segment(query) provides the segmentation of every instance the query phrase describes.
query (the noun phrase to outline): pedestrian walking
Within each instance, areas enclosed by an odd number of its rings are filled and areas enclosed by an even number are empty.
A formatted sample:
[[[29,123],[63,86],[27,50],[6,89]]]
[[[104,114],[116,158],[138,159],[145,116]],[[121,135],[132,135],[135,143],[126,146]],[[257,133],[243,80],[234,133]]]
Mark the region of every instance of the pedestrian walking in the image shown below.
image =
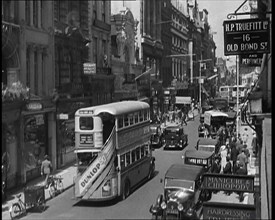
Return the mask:
[[[227,150],[225,145],[222,145],[220,149],[221,149],[220,153],[221,159],[221,167],[224,168],[226,164]]]
[[[247,175],[247,169],[246,169],[244,164],[240,162],[238,166],[238,169],[236,171],[236,175]],[[238,192],[239,196],[239,200],[241,203],[244,199],[244,193],[242,192]]]
[[[249,134],[248,136],[248,130],[249,129],[245,128],[243,133],[241,139],[243,142],[243,144],[247,144]]]
[[[223,173],[226,174],[232,174],[232,163],[230,162],[230,158],[228,155],[226,158],[226,164],[224,168],[223,169]],[[226,195],[229,195],[233,192],[226,191],[225,192]]]
[[[49,156],[47,155],[45,155],[41,165],[41,175],[44,176],[45,180],[45,185],[47,189],[48,182],[48,178],[52,170],[52,164],[50,160],[49,161]]]
[[[187,113],[183,112],[182,119],[182,124],[181,122],[182,126],[184,122],[186,126],[187,125],[186,118],[186,114]]]
[[[237,166],[236,161],[237,163],[237,158],[239,154],[238,149],[237,151],[235,143],[232,143],[231,146],[232,146],[230,156],[231,154],[231,158],[233,167],[233,173],[234,175],[237,169]]]
[[[239,163],[242,164],[240,163],[244,164],[244,166],[247,170],[248,159],[245,153],[245,149],[242,149],[242,151],[237,157],[237,161],[241,162]]]
[[[258,151],[258,145],[257,136],[255,132],[253,132],[253,136],[251,145],[254,156],[257,157]]]
[[[220,173],[221,169],[220,159],[217,155],[215,158],[215,160],[212,166],[211,167],[211,173]]]

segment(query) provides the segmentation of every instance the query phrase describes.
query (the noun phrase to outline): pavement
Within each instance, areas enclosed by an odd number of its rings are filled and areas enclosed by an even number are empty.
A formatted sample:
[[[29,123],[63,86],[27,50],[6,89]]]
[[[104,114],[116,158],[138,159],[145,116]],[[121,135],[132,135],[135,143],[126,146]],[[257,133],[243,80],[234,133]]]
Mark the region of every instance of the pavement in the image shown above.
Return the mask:
[[[63,178],[63,182],[64,190],[68,189],[73,186],[73,179],[76,174],[77,168],[75,164],[71,164],[63,168],[57,170],[52,174]],[[7,199],[2,205],[2,219],[10,219],[9,210],[12,204],[17,201],[16,195],[23,194],[22,200],[24,200],[23,186],[22,188],[7,192]],[[216,200],[231,203],[239,203],[238,195],[236,193],[232,193],[230,196],[226,195],[222,192],[218,192],[217,194],[213,194],[212,200]],[[241,125],[240,128],[241,135],[245,128],[247,128],[249,136],[248,141],[248,148],[250,151],[250,155],[253,155],[251,144],[253,135],[252,134],[252,130],[249,126]],[[251,156],[249,161],[248,174],[255,175],[257,166],[255,158]],[[254,199],[252,193],[245,193],[244,196],[243,204],[254,204]],[[44,177],[40,177],[29,182],[26,186],[43,185],[44,181]],[[46,201],[51,199],[48,189],[45,189],[45,197]],[[195,109],[194,114],[195,118],[199,113]],[[169,121],[166,125],[169,125]]]
[[[73,180],[74,176],[76,176],[77,167],[73,164],[69,164],[69,165],[57,170],[52,174],[56,176],[61,176],[62,178],[64,190],[63,192],[73,186]],[[9,213],[9,209],[13,203],[17,201],[16,195],[21,194],[24,196],[21,197],[22,201],[25,201],[24,195],[23,190],[23,186],[22,188],[16,189],[9,192],[7,192],[7,200],[4,202],[2,202],[2,219],[11,219]],[[27,183],[26,186],[35,186],[42,185],[44,184],[44,180],[43,176],[33,180]],[[51,199],[48,189],[45,189],[45,196],[46,202]]]

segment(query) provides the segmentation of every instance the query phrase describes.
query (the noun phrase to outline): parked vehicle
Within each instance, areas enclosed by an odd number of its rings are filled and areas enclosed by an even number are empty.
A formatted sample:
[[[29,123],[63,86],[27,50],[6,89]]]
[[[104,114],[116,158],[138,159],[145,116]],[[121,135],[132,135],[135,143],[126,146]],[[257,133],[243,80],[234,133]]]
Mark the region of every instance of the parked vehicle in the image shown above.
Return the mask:
[[[211,111],[206,111],[204,114],[204,123],[206,127],[208,130],[208,132],[212,138],[215,138],[217,134],[218,129],[223,125],[224,127],[226,124],[226,123],[228,116],[226,113],[216,110],[209,110]]]
[[[160,217],[162,219],[174,218],[179,219],[199,219],[201,214],[202,202],[206,200],[205,194],[205,190],[201,188],[202,180],[202,176],[204,172],[204,168],[200,166],[185,164],[173,164],[167,171],[165,175],[164,182],[164,194],[158,195],[157,199],[155,204],[151,205],[149,212],[156,218]]]
[[[199,138],[197,142],[197,145],[194,147],[199,151],[210,152],[215,154],[215,156],[219,156],[220,148],[220,144],[218,140],[219,139],[203,138]]]
[[[187,164],[202,166],[205,170],[206,172],[209,171],[214,161],[214,156],[215,154],[213,152],[201,151],[196,150],[192,149],[191,150],[187,150],[184,155],[183,158],[184,163]]]
[[[184,131],[183,126],[181,126],[177,125],[179,126],[169,126],[164,129],[163,137],[164,143],[164,150],[169,149],[177,149],[182,150],[188,143],[188,135],[184,133]]]
[[[161,126],[160,124],[151,124],[150,127],[151,134],[150,143],[151,147],[155,148],[159,148],[162,147],[163,143],[163,136]]]

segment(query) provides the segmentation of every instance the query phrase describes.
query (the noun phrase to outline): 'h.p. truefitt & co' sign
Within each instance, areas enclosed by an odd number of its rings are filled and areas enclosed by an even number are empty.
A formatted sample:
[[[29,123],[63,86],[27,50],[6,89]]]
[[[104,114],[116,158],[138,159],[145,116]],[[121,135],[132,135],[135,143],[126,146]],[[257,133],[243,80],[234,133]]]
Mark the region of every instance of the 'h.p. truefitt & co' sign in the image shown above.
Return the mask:
[[[224,52],[225,56],[234,55],[246,54],[263,53],[270,53],[270,23],[268,19],[243,19],[241,20],[236,20],[224,21],[223,25],[224,27]]]

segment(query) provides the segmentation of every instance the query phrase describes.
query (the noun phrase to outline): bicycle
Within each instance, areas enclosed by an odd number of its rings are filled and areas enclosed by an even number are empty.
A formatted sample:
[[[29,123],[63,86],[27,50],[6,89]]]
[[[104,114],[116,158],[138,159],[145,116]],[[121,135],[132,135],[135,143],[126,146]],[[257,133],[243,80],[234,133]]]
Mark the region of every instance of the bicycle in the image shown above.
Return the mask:
[[[44,191],[44,187],[42,186],[34,186],[31,188],[32,187],[26,188],[24,189],[25,201],[24,203],[21,198],[22,194],[21,193],[17,195],[16,196],[18,200],[12,204],[9,210],[9,212],[11,219],[16,219],[16,218],[27,214],[27,210],[28,208],[37,207],[40,212],[43,212],[46,208],[46,204]]]
[[[52,198],[58,194],[59,193],[63,192],[64,188],[62,179],[64,179],[60,176],[56,177],[57,176],[49,176],[48,181],[48,182],[45,188],[47,189],[48,187],[50,196]]]

